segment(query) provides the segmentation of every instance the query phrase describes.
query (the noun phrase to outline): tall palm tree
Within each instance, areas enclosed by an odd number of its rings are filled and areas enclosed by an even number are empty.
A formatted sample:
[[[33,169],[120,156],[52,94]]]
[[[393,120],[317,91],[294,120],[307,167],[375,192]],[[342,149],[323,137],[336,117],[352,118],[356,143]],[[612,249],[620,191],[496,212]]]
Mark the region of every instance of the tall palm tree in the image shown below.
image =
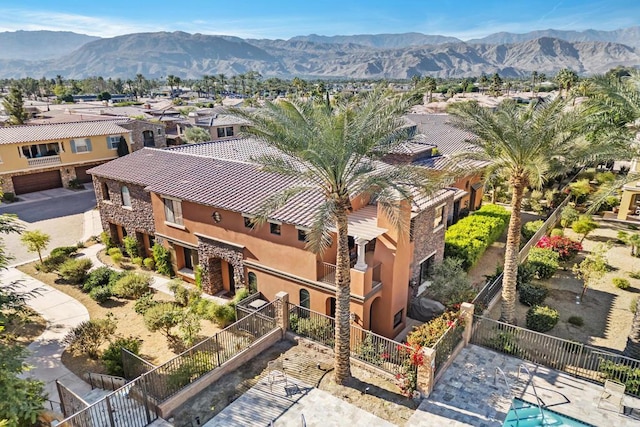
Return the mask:
[[[568,96],[570,91],[573,86],[578,80],[578,76],[576,72],[567,68],[565,68],[560,70],[556,76],[556,80],[559,84],[561,91],[565,88],[565,96]]]
[[[482,107],[475,103],[462,103],[453,105],[451,111],[455,118],[456,125],[476,135],[475,143],[481,150],[476,153],[467,153],[466,156],[491,162],[488,173],[499,173],[508,178],[508,183],[512,191],[511,212],[506,245],[502,294],[502,305],[501,320],[510,323],[515,323],[516,280],[519,261],[519,254],[521,222],[521,206],[525,187],[537,187],[560,170],[561,165],[567,168],[588,157],[594,149],[581,137],[580,118],[576,111],[568,111],[565,101],[559,98],[553,101],[544,103],[533,103],[526,107],[522,107],[510,100],[504,101],[494,110]]]
[[[392,168],[376,168],[375,160],[387,153],[408,136],[406,128],[402,128],[401,116],[409,106],[407,99],[391,96],[380,87],[354,102],[333,107],[313,100],[283,100],[273,103],[267,101],[263,107],[254,112],[232,108],[233,113],[246,119],[253,124],[246,130],[283,153],[292,161],[276,156],[267,156],[256,159],[266,170],[301,179],[301,184],[271,197],[264,205],[264,210],[257,220],[258,224],[265,221],[269,214],[282,206],[297,194],[307,191],[319,193],[322,201],[316,212],[311,230],[307,235],[307,249],[320,254],[329,246],[331,229],[334,225],[337,234],[335,334],[335,381],[342,384],[350,375],[350,261],[348,245],[348,214],[351,209],[351,200],[354,195],[374,196],[389,219],[399,227],[405,225],[399,214],[400,201],[411,199],[413,190],[427,195],[442,186],[442,182],[425,169],[411,166],[400,166]]]
[[[534,70],[531,75],[531,95],[533,98],[534,94],[536,81],[538,77],[538,72]]]

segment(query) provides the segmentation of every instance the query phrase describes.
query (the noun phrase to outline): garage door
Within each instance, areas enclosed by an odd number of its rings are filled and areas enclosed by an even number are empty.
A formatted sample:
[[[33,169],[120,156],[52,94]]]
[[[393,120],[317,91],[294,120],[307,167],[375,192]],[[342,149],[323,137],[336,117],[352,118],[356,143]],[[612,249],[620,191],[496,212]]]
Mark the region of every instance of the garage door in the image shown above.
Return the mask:
[[[92,182],[92,177],[86,171],[95,166],[84,166],[80,167],[76,167],[75,170],[77,180],[82,183],[88,183]]]
[[[27,193],[62,187],[62,181],[60,171],[57,170],[31,174],[27,175],[15,176],[12,178],[14,187],[14,191],[16,195]]]

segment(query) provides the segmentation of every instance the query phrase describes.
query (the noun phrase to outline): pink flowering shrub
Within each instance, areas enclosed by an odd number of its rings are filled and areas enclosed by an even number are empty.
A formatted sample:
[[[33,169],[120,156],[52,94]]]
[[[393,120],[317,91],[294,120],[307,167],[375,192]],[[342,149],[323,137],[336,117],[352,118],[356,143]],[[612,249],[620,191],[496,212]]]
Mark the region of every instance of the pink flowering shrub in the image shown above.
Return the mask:
[[[543,236],[536,245],[536,247],[541,248],[550,249],[559,254],[559,261],[566,261],[575,257],[578,252],[582,250],[582,246],[579,242],[569,239],[571,238],[560,236]]]

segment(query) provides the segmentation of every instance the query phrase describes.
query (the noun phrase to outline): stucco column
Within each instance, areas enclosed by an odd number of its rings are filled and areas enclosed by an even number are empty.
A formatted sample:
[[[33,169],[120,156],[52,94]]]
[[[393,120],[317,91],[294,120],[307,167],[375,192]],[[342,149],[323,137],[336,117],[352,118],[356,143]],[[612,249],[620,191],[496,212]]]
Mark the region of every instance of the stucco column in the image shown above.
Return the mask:
[[[281,328],[283,335],[285,334],[289,327],[288,305],[289,299],[289,293],[282,291],[275,294],[275,315],[276,325]]]
[[[463,338],[465,346],[470,342],[473,323],[474,305],[466,302],[461,304],[461,317],[464,324]]]
[[[417,389],[423,398],[428,398],[435,385],[435,361],[436,351],[435,349],[423,347],[420,351],[422,351],[424,358],[424,364],[417,366]]]
[[[366,271],[368,267],[365,260],[365,246],[369,240],[359,239],[356,241],[357,247],[357,261],[354,267],[355,268],[362,271]]]

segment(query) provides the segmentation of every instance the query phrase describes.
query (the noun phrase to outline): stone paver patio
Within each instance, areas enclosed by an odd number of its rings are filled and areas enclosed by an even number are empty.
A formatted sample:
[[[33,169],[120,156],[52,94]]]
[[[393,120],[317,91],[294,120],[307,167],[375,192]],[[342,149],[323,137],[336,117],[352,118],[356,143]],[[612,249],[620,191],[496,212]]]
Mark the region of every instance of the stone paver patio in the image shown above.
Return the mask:
[[[511,398],[504,380],[501,376],[494,382],[496,367],[500,367],[506,375],[516,397],[535,403],[532,382],[536,388],[539,396],[549,409],[596,426],[636,427],[640,425],[640,421],[620,414],[610,409],[598,408],[598,401],[604,388],[600,385],[575,378],[569,375],[541,366],[536,365],[474,345],[468,345],[458,356],[438,383],[430,397],[424,400],[406,425],[411,426],[472,426],[477,427],[502,425],[510,406]],[[625,396],[623,403],[627,407],[640,408],[640,399]],[[522,363],[531,371],[532,379],[524,371],[518,380],[518,369]]]
[[[268,380],[264,378],[257,384],[203,426],[205,427],[224,426],[270,426],[272,421],[274,427],[297,426],[302,425],[303,416],[307,427],[318,426],[326,427],[351,426],[371,426],[390,427],[394,425],[327,393],[299,381],[288,377],[287,384],[281,383],[275,383],[270,387]]]

